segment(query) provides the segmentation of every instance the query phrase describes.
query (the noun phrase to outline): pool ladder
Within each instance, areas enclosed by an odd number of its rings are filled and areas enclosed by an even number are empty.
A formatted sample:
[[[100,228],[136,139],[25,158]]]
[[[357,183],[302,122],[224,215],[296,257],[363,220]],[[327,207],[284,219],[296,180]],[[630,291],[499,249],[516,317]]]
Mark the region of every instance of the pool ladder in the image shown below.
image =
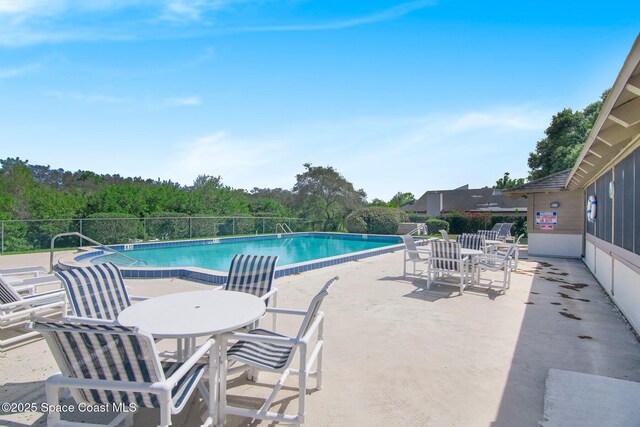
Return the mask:
[[[278,234],[278,230],[281,229],[283,234],[292,233],[293,233],[287,223],[277,223],[275,227],[276,234],[277,232]]]
[[[73,236],[77,236],[96,245],[102,249],[107,250],[105,251],[116,253],[121,256],[128,259],[134,261],[132,265],[139,263],[140,261],[135,259],[120,252],[112,248],[106,246],[78,232],[67,232],[58,234],[52,237],[50,246],[51,250],[50,255],[50,266],[49,273],[53,273],[54,248],[56,239],[59,237]]]

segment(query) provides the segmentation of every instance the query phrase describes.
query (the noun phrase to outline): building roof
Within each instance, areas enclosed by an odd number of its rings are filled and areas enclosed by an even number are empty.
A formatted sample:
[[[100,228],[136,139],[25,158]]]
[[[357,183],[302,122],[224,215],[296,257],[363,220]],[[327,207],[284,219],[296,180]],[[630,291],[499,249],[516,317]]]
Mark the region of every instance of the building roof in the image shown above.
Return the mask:
[[[550,191],[560,191],[565,190],[565,185],[571,171],[571,169],[567,169],[562,171],[534,180],[520,186],[512,188],[508,190],[504,190],[503,193],[508,196],[518,196],[524,193],[549,192]]]
[[[417,200],[410,204],[404,205],[400,208],[406,211],[423,212],[427,211],[428,195],[440,195],[438,210],[444,212],[449,212],[457,210],[461,211],[484,212],[501,212],[526,211],[527,207],[527,201],[523,198],[516,200],[502,195],[501,191],[490,188],[476,189],[469,189],[467,185],[453,190],[447,190],[427,191]]]
[[[567,179],[566,185],[571,191],[586,187],[606,170],[618,159],[622,157],[640,143],[640,36],[638,36],[611,90],[578,158],[576,163]]]

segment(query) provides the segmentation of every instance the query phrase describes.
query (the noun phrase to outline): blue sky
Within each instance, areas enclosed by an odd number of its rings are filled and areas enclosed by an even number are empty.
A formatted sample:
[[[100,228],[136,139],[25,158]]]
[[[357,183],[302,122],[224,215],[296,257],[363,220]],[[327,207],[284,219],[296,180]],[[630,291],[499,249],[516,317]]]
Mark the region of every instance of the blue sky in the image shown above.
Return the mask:
[[[552,118],[562,108],[582,109],[612,84],[640,28],[640,6],[634,1],[592,2],[588,1],[484,2],[442,0],[438,1],[170,0],[0,0],[0,158],[17,157],[56,168],[166,179],[189,185],[198,174],[221,175],[224,183],[236,188],[273,187],[291,188],[304,163],[333,166],[371,198],[389,199],[399,190],[421,195],[425,190],[491,185],[508,170],[514,178],[527,176],[527,158]]]

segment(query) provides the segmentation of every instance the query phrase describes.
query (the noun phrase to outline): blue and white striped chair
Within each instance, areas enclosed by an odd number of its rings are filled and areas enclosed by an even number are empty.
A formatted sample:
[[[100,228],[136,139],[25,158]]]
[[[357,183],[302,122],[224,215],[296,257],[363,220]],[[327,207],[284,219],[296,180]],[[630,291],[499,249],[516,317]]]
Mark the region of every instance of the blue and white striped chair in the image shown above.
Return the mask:
[[[305,411],[305,397],[307,389],[307,377],[316,377],[317,390],[321,388],[322,380],[323,320],[325,315],[319,310],[323,300],[338,277],[335,277],[328,281],[311,302],[307,310],[295,310],[275,308],[267,308],[267,311],[276,312],[283,314],[305,316],[295,337],[289,337],[266,329],[255,329],[245,333],[234,333],[230,338],[239,340],[227,350],[228,360],[242,363],[239,367],[229,370],[230,373],[249,370],[249,379],[257,380],[257,370],[281,373],[280,379],[275,386],[273,391],[259,410],[227,406],[225,394],[221,394],[222,413],[236,415],[256,419],[260,419],[291,423],[298,425],[304,421]],[[298,375],[298,388],[299,394],[298,411],[296,415],[269,412],[269,409],[280,389],[289,375]],[[297,351],[299,351],[299,369],[291,369],[290,366]],[[312,339],[317,333],[315,343],[311,349]],[[318,364],[313,372],[313,364]]]
[[[121,272],[114,263],[105,263],[84,267],[74,268],[56,273],[63,283],[72,309],[72,316],[67,316],[67,320],[79,321],[85,323],[111,323],[116,321],[119,313],[131,305],[131,299],[128,294]],[[139,296],[134,299],[144,299]]]
[[[39,293],[34,293],[24,296],[20,295],[14,287],[0,280],[0,328],[4,329],[25,324],[33,315],[50,315],[58,313],[66,314],[66,301],[64,291],[60,289]],[[33,337],[38,333],[29,332],[8,338],[0,341],[0,347],[9,346]]]
[[[484,236],[486,240],[498,240],[498,231],[496,230],[478,230],[476,234]]]
[[[45,319],[38,319],[30,324],[29,328],[45,337],[61,372],[47,379],[45,385],[49,408],[55,408],[60,405],[59,390],[64,387],[70,390],[76,404],[107,405],[111,408],[121,408],[120,412],[109,426],[123,422],[130,426],[136,407],[160,408],[160,425],[167,426],[171,424],[171,416],[180,412],[196,388],[200,390],[205,402],[209,403],[209,396],[202,379],[207,366],[212,379],[214,366],[211,358],[208,363],[199,363],[200,359],[208,353],[214,342],[210,339],[184,362],[163,361],[159,359],[154,341],[150,334],[142,330],[115,325],[83,324],[56,322]],[[83,425],[62,420],[59,412],[48,413],[48,425]]]
[[[434,241],[432,244],[432,255],[429,259],[427,274],[429,282],[428,287],[433,283],[460,287],[458,288],[461,295],[465,289],[470,283],[471,275],[468,257],[462,257],[460,244],[456,242]],[[451,278],[456,276],[460,277],[458,281],[452,281]]]
[[[236,254],[233,258],[231,263],[224,290],[248,293],[256,296],[262,299],[267,306],[277,307],[277,293],[278,289],[272,287],[275,275],[278,256]],[[272,318],[274,330],[276,327],[276,314],[274,313]]]
[[[488,286],[490,288],[497,287],[503,290],[503,294],[510,287],[511,273],[513,271],[517,268],[517,259],[518,245],[522,236],[522,234],[515,243],[509,245],[507,251],[503,252],[499,252],[492,254],[487,254],[478,259],[479,278],[478,281],[479,284]],[[498,272],[502,270],[503,272],[503,276],[502,280],[491,279],[485,282],[483,280],[480,276],[483,271]]]
[[[462,233],[464,234],[457,235],[456,240],[460,244],[461,248],[480,250],[486,252],[485,236],[474,234]]]

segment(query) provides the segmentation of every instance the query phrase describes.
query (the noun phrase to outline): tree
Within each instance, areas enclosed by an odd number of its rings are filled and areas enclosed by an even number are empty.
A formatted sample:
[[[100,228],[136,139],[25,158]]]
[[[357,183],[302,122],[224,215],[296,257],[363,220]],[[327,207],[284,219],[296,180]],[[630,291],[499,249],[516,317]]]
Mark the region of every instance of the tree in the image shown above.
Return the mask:
[[[529,154],[528,165],[530,167],[529,180],[541,178],[572,167],[577,159],[609,92],[607,89],[598,101],[588,105],[583,111],[577,111],[567,108],[553,116],[551,123],[545,131],[546,137],[537,142],[535,152]]]
[[[296,175],[296,183],[293,188],[297,206],[301,209],[304,216],[310,219],[322,219],[324,223],[323,230],[336,230],[343,222],[345,217],[353,210],[364,206],[366,202],[366,194],[363,189],[356,190],[351,182],[347,181],[341,174],[332,167],[313,166],[309,163],[304,163],[306,171],[301,174]]]
[[[495,186],[492,188],[499,189],[508,189],[516,187],[524,184],[526,179],[522,178],[512,179],[509,172],[505,172],[503,177],[498,179]]]
[[[390,207],[399,207],[407,203],[411,202],[415,200],[415,196],[411,193],[409,192],[401,193],[403,192],[398,192],[397,194],[393,196],[388,205]]]

